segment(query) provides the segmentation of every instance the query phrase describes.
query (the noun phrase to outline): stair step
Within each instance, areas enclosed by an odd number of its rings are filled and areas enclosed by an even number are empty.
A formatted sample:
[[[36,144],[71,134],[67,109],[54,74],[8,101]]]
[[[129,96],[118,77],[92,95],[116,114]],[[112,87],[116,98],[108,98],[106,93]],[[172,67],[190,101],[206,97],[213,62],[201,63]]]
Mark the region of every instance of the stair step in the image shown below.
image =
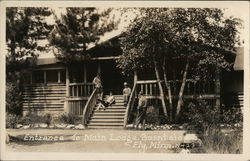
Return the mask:
[[[107,119],[111,118],[115,118],[124,119],[124,115],[118,116],[120,115],[116,116],[118,115],[93,115],[92,119],[106,119],[107,117]]]
[[[106,110],[126,110],[126,107],[118,106],[114,107],[107,107]],[[96,108],[98,107],[94,107],[94,110],[98,109]],[[102,108],[101,110],[97,110],[100,111],[104,111]]]
[[[90,120],[89,124],[91,125],[91,124],[95,123],[98,124],[96,123],[100,124],[98,123],[107,124],[112,123],[116,124],[117,123],[121,123],[121,124],[125,121],[123,119],[121,120],[112,120],[102,121],[94,120]]]
[[[126,110],[119,110],[121,109],[117,110],[108,110],[108,109],[104,111],[96,111],[95,110],[94,115],[97,114],[106,114],[110,113],[115,114],[122,114],[126,112]]]
[[[108,116],[106,117],[111,116],[125,116],[125,113],[109,112],[111,113],[94,113],[93,117],[100,116],[100,117],[103,116]]]
[[[93,118],[89,121],[91,122],[96,121],[94,122],[98,121],[101,122],[99,121],[108,122],[112,122],[119,121],[119,122],[124,120],[124,116],[123,118],[115,118],[111,117],[109,118]]]
[[[111,106],[106,108],[106,110],[102,110],[94,111],[94,112],[88,124],[88,128],[100,128],[105,129],[105,128],[109,129],[116,128],[122,129],[123,127],[124,120],[126,109],[128,107],[124,106],[124,100],[123,95],[114,95],[115,97],[116,103]],[[96,109],[97,107],[93,108]]]
[[[98,126],[123,126],[123,122],[119,123],[113,122],[104,122],[106,123],[100,122],[91,122],[87,125],[89,126],[93,125]]]
[[[117,103],[117,101],[114,105],[113,103],[112,106],[124,106],[124,102],[121,102]]]
[[[127,107],[123,105],[113,105],[105,108],[108,108],[106,109],[118,108],[122,108],[126,109]],[[96,106],[93,108],[97,108],[99,106]]]
[[[124,127],[122,126],[104,126],[92,125],[88,125],[88,128],[99,129],[121,129]]]
[[[124,103],[124,100],[122,99],[115,99],[115,102],[118,103]]]

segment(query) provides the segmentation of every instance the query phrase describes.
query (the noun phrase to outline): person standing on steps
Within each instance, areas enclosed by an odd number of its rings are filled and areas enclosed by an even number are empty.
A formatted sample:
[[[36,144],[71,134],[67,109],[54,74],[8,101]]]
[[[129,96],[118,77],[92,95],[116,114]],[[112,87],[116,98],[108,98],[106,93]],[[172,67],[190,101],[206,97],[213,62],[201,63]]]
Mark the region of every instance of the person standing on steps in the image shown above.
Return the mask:
[[[124,98],[124,106],[127,106],[130,94],[131,94],[131,90],[128,86],[127,82],[124,82],[123,96]]]
[[[93,79],[93,82],[97,91],[98,97],[101,101],[102,100],[103,94],[102,84],[101,80],[100,73],[97,73],[96,77]]]
[[[144,96],[143,91],[140,91],[138,96],[139,100],[138,99],[137,113],[135,123],[135,128],[138,129],[139,125],[139,124],[143,124],[144,121],[146,116],[147,106],[148,102],[146,97]]]

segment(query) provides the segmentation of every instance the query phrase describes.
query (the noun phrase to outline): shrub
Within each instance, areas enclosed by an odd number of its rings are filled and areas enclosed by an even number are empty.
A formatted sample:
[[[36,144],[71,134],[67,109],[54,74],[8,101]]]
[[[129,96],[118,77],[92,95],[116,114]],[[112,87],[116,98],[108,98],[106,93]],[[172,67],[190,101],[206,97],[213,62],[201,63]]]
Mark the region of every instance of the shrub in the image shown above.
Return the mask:
[[[204,100],[190,102],[186,105],[181,114],[182,121],[187,123],[185,125],[188,130],[195,130],[198,134],[203,143],[202,149],[200,149],[201,152],[216,153],[242,153],[242,134],[241,129],[234,130],[232,129],[225,131],[232,131],[228,133],[223,132],[219,125],[222,123],[234,124],[242,121],[242,114],[239,108],[233,108],[227,111],[221,110],[210,104]]]
[[[15,128],[17,124],[21,123],[21,117],[17,115],[11,114],[6,114],[6,128]]]
[[[158,124],[160,123],[159,114],[159,110],[158,108],[153,106],[149,106],[147,109],[146,116],[146,123],[151,124]]]
[[[19,81],[13,81],[11,82],[7,82],[6,85],[6,111],[11,114],[20,115],[22,114],[22,95],[21,90],[19,86]]]
[[[225,133],[217,129],[218,130],[210,130],[208,135],[203,135],[202,134],[201,139],[203,143],[203,149],[208,153],[242,153],[243,142],[242,131],[232,131],[228,133]]]
[[[26,125],[38,123],[47,123],[45,124],[49,125],[51,124],[52,118],[50,114],[41,115],[33,114],[29,114],[25,116],[20,118],[19,124],[20,123],[24,125]]]
[[[54,118],[54,122],[69,124],[77,124],[81,123],[82,120],[81,117],[75,116],[71,114],[64,113],[58,116],[56,117],[58,118]]]
[[[229,109],[222,109],[221,114],[221,123],[231,124],[242,123],[243,121],[243,115],[241,109],[242,108],[237,107],[233,107]]]
[[[189,102],[188,104],[181,113],[181,122],[183,122],[188,123],[189,129],[193,129],[200,133],[200,132],[205,133],[210,129],[214,129],[219,127],[220,115],[219,110],[215,106],[211,106],[209,103],[204,100],[195,100],[197,101]]]

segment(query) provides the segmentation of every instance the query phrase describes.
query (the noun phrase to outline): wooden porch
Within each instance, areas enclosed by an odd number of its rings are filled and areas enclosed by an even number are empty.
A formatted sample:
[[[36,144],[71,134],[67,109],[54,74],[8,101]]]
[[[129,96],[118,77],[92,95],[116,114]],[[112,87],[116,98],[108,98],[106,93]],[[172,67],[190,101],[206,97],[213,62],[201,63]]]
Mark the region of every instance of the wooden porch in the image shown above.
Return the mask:
[[[69,114],[83,118],[84,125],[87,125],[92,116],[97,98],[97,94],[92,81],[97,72],[105,74],[102,76],[107,76],[106,81],[110,80],[111,75],[106,75],[109,70],[113,66],[106,67],[104,63],[103,65],[106,69],[101,67],[101,62],[94,62],[95,70],[91,71],[90,66],[87,70],[86,64],[80,64],[71,70],[67,67],[51,67],[45,68],[40,67],[38,70],[34,70],[35,74],[34,73],[30,75],[30,83],[25,85],[23,89],[24,94],[24,102],[23,106],[26,111],[39,111],[41,112],[46,111],[50,112],[52,111],[56,113],[65,112]],[[220,104],[220,84],[217,78],[211,81],[202,80],[198,81],[187,79],[183,99],[207,99]],[[128,104],[124,112],[124,126],[126,125],[133,110],[137,95],[142,90],[148,99],[160,100],[161,98],[157,80],[138,80],[136,74],[133,83],[135,83],[131,86],[132,92]],[[169,82],[172,93],[172,97],[174,100],[178,99],[178,94],[182,81],[180,80],[170,80]],[[108,84],[103,84],[104,88],[112,85],[119,86],[118,91],[122,92],[123,80],[119,78],[116,82],[112,82]],[[118,71],[111,76],[119,77]],[[74,70],[79,68],[78,73]],[[160,84],[164,85],[163,80]],[[169,99],[167,95],[165,99]],[[110,62],[106,62],[108,65]]]

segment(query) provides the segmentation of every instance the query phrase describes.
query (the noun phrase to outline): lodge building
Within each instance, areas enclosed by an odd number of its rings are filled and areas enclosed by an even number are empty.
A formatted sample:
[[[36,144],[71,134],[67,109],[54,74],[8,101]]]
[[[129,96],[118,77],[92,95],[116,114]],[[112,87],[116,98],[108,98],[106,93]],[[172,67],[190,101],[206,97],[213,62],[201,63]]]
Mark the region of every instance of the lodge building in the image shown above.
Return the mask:
[[[84,124],[89,127],[101,127],[120,128],[131,122],[131,114],[134,109],[138,92],[142,90],[146,95],[148,99],[156,100],[151,103],[160,105],[160,93],[158,89],[158,84],[153,72],[150,72],[150,69],[144,72],[135,73],[133,76],[125,76],[116,66],[116,61],[122,53],[118,41],[118,36],[107,41],[88,50],[88,54],[91,56],[88,60],[77,61],[70,66],[65,66],[62,62],[55,58],[41,58],[36,61],[36,66],[29,69],[22,84],[23,96],[23,114],[33,113],[40,114],[48,113],[55,114],[65,112],[76,116],[83,117]],[[184,99],[195,99],[204,98],[220,104],[224,103],[228,106],[243,106],[243,48],[239,48],[234,58],[235,59],[234,70],[230,72],[223,73],[212,81],[202,81],[194,82],[188,79],[186,85],[184,93]],[[101,77],[105,95],[112,91],[116,98],[116,104],[104,111],[94,111],[97,97],[96,91],[92,82],[97,73],[101,73]],[[122,90],[124,81],[127,81],[132,90],[131,96],[128,104],[125,108],[123,104]],[[173,94],[174,99],[178,99],[178,87],[181,83],[181,79],[173,79],[169,81]]]

